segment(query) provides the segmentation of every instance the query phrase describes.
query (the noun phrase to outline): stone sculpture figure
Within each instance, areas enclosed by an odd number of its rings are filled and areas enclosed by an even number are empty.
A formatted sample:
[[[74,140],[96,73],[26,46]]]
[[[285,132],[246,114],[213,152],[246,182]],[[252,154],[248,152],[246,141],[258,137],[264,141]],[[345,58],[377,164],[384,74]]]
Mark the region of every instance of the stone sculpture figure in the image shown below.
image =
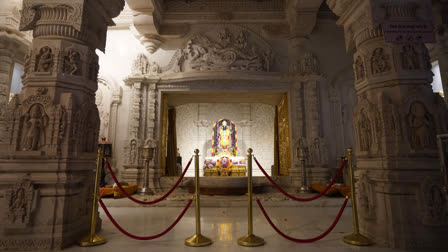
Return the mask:
[[[418,69],[418,57],[413,46],[411,45],[405,45],[403,48],[402,56],[402,60],[403,68],[407,70],[414,70]]]
[[[133,139],[130,144],[130,153],[129,158],[130,158],[129,162],[130,164],[134,164],[136,163],[137,155],[137,141],[134,139]]]
[[[18,190],[14,191],[12,195],[9,207],[10,217],[10,221],[13,223],[23,223],[26,211],[26,200],[25,195],[24,188],[18,188]]]
[[[364,65],[362,60],[360,56],[358,56],[355,62],[355,67],[356,79],[359,80],[363,80],[365,78],[365,74]]]
[[[318,163],[321,162],[321,148],[319,138],[315,138],[314,140],[313,147],[313,153],[312,153],[314,157],[313,158],[314,163]]]
[[[80,63],[80,57],[79,53],[73,50],[69,50],[67,53],[67,54],[64,59],[63,72],[72,75],[80,75],[79,67]]]
[[[358,123],[359,131],[360,147],[361,151],[369,151],[372,143],[372,134],[371,123],[367,116],[365,115],[364,111],[361,111],[360,119]]]
[[[432,116],[427,112],[425,107],[421,102],[416,102],[411,105],[410,112],[407,117],[408,124],[409,130],[409,135],[411,146],[415,149],[423,149],[429,147],[433,147],[435,143],[435,133],[432,128],[433,124]]]
[[[247,44],[247,34],[243,31],[241,31],[240,34],[239,34],[235,44],[236,47],[241,50],[246,48]]]
[[[270,65],[272,64],[273,56],[271,49],[266,50],[263,54],[264,62],[264,69],[267,71],[265,72],[270,72]]]
[[[225,47],[231,42],[231,35],[228,31],[227,29],[224,29],[220,31],[218,36],[219,40],[224,48]]]
[[[139,54],[135,60],[134,61],[132,67],[132,73],[137,74],[144,74],[148,73],[150,65],[148,61],[146,56],[143,54]]]
[[[373,53],[372,57],[371,58],[372,72],[373,74],[377,74],[385,72],[390,70],[389,59],[389,57],[384,53],[384,49],[382,48],[376,48]]]
[[[299,64],[299,72],[300,74],[305,75],[320,74],[320,70],[319,63],[317,59],[312,53],[308,52],[306,52],[303,57]]]
[[[49,72],[52,70],[53,64],[53,58],[52,49],[46,46],[40,50],[40,53],[38,57],[37,70],[37,72]]]
[[[441,220],[443,216],[443,209],[444,199],[443,195],[441,191],[438,187],[434,185],[430,189],[428,202],[429,212],[433,220]]]
[[[45,145],[45,130],[47,126],[48,122],[48,118],[45,114],[41,104],[36,104],[31,107],[30,111],[25,116],[25,121],[27,129],[25,135],[23,145],[23,150],[38,150],[40,146]]]

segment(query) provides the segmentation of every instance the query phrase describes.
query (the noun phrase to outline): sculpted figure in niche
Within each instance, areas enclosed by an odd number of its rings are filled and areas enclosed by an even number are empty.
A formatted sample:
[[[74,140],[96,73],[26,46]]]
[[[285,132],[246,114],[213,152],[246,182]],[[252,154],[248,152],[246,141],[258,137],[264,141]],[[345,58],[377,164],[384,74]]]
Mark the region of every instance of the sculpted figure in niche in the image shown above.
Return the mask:
[[[372,136],[371,123],[370,121],[363,110],[362,109],[360,116],[360,120],[358,121],[359,135],[360,147],[361,151],[369,151],[372,143]]]
[[[18,190],[14,191],[12,195],[9,207],[10,213],[10,219],[11,223],[24,223],[24,219],[26,211],[26,201],[24,188],[18,188]]]
[[[377,74],[385,72],[390,70],[389,61],[389,57],[384,53],[384,49],[382,48],[376,48],[373,53],[372,58],[371,56],[372,72],[373,74]]]
[[[47,47],[43,47],[40,51],[40,54],[38,55],[37,66],[37,72],[49,72],[52,70],[53,64],[53,58],[52,49],[46,46]]]
[[[24,140],[23,145],[23,150],[38,150],[41,146],[45,144],[45,130],[47,126],[48,122],[48,118],[45,114],[43,107],[39,104],[34,104],[29,111],[25,116],[24,120],[26,124],[26,128]]]
[[[403,68],[409,70],[414,70],[418,69],[418,56],[413,46],[411,45],[405,45],[403,48],[402,56],[402,60]]]
[[[365,74],[364,65],[362,60],[360,56],[358,56],[355,62],[355,67],[356,79],[359,80],[363,80],[365,78]]]
[[[435,185],[431,187],[429,194],[429,200],[428,204],[430,216],[434,219],[439,220],[443,217],[444,199],[441,190]]]
[[[411,146],[415,149],[423,149],[429,147],[433,147],[435,144],[435,133],[433,127],[434,123],[433,122],[432,117],[427,111],[425,107],[422,103],[418,102],[414,102],[411,106],[410,111],[407,117],[408,125],[409,129],[410,139]]]
[[[64,58],[64,62],[63,69],[64,73],[72,75],[80,75],[79,67],[80,63],[80,54],[77,52],[73,50],[69,50]]]

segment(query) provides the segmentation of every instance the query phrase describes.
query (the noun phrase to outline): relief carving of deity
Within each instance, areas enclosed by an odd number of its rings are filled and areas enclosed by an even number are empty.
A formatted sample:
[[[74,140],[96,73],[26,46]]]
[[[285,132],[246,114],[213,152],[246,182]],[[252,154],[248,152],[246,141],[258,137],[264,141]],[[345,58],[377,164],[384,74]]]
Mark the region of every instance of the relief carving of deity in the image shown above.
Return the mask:
[[[443,212],[444,204],[444,199],[442,191],[437,186],[433,185],[431,188],[429,193],[428,206],[429,213],[432,218],[433,219],[437,220],[441,220],[443,218],[444,210]]]
[[[39,104],[34,104],[30,109],[30,111],[26,114],[24,118],[25,134],[23,139],[22,150],[38,150],[41,146],[45,145],[45,131],[48,124],[48,116],[45,114],[43,106]]]
[[[417,149],[431,148],[435,146],[435,136],[434,123],[431,114],[428,113],[424,105],[420,102],[414,102],[411,106],[409,114],[407,115],[407,119],[409,131],[409,137],[412,148]]]
[[[402,58],[402,64],[404,69],[409,70],[415,70],[419,68],[418,63],[418,56],[416,52],[414,47],[411,45],[406,45],[403,47]]]
[[[53,64],[53,59],[54,57],[52,53],[52,49],[50,47],[46,46],[42,48],[41,49],[39,54],[37,57],[37,62],[36,71],[39,72],[49,72],[52,70]]]
[[[376,48],[373,53],[373,54],[371,58],[372,72],[373,74],[377,74],[386,72],[390,70],[389,56],[384,53],[384,49],[382,48]]]
[[[8,204],[8,223],[14,225],[25,225],[29,223],[31,216],[33,202],[35,199],[35,191],[32,184],[29,180],[22,180],[16,184],[7,192],[6,197]]]
[[[360,56],[358,56],[355,62],[355,66],[356,80],[363,80],[365,77],[365,71],[363,62]]]
[[[145,54],[139,54],[135,60],[134,61],[132,67],[132,73],[137,74],[144,74],[148,73],[150,65]]]
[[[360,119],[358,122],[359,136],[360,147],[361,151],[369,151],[373,141],[372,132],[371,122],[365,113],[363,109],[360,115]]]
[[[80,62],[80,54],[77,52],[73,50],[69,50],[64,58],[63,71],[64,73],[72,75],[81,75]]]

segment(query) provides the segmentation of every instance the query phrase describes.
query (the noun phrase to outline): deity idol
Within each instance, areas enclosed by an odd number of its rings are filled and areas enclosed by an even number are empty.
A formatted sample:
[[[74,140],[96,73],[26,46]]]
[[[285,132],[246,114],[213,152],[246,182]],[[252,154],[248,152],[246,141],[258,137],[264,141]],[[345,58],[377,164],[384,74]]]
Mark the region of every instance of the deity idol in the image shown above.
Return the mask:
[[[215,126],[213,130],[214,135],[213,140],[213,155],[224,155],[222,154],[231,155],[235,155],[234,152],[236,152],[236,128],[234,123],[226,119],[222,119],[216,122]]]

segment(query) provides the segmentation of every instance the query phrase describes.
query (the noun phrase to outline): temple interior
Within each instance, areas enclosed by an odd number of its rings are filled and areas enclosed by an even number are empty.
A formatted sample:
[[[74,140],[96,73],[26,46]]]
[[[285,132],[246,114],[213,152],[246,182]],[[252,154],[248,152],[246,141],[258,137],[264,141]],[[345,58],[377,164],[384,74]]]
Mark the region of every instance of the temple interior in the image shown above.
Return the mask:
[[[162,250],[177,251],[190,247],[210,246],[220,251],[245,251],[244,246],[273,252],[281,249],[315,251],[393,251],[397,250],[446,251],[448,230],[448,0],[80,0],[0,0],[0,205],[0,250],[31,251],[53,250],[84,251]]]

